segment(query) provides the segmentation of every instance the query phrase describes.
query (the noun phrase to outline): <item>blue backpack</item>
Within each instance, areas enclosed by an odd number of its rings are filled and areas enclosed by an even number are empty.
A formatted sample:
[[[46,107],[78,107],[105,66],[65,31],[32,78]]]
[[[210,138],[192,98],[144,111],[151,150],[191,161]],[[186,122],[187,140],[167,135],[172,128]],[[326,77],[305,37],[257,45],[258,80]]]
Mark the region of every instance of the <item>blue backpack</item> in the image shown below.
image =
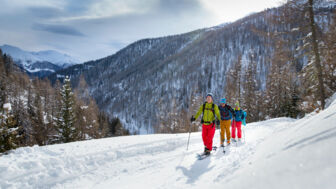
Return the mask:
[[[239,121],[243,121],[245,116],[244,113],[244,111],[240,110],[235,110],[235,115],[234,120],[238,122]]]

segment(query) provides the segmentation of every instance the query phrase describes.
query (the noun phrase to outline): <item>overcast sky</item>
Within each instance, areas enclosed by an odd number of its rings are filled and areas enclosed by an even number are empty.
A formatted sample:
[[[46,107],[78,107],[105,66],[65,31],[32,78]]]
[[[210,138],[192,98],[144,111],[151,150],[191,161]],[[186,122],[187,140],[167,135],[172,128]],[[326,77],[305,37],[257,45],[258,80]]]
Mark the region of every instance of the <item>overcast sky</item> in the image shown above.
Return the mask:
[[[17,46],[25,50],[31,51],[46,50],[56,50],[68,54],[77,58],[81,61],[86,61],[105,57],[112,54],[131,43],[137,40],[145,38],[150,38],[182,33],[206,27],[209,27],[228,22],[232,22],[249,14],[279,5],[280,0],[0,0],[0,45],[7,44]]]

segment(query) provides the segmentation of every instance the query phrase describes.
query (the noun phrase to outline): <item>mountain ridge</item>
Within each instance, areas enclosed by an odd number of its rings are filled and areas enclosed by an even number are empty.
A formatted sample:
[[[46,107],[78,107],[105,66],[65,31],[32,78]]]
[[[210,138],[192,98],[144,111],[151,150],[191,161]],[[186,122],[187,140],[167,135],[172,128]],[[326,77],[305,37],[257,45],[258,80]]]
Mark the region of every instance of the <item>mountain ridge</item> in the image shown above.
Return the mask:
[[[56,51],[52,50],[46,50],[34,52],[26,51],[18,47],[6,44],[0,46],[0,49],[2,49],[3,53],[9,54],[13,59],[13,60],[17,65],[25,70],[29,75],[41,77],[46,76],[54,72],[71,66],[79,63],[78,60],[66,54],[60,53]]]
[[[266,86],[266,79],[271,67],[271,57],[274,51],[275,40],[270,38],[269,32],[285,30],[287,26],[283,24],[273,26],[268,19],[271,15],[279,15],[284,7],[278,7],[252,14],[235,22],[176,35],[157,38],[151,38],[139,40],[122,49],[114,54],[101,59],[90,61],[80,65],[76,65],[52,74],[48,78],[53,82],[68,75],[72,78],[72,84],[76,87],[80,76],[83,75],[88,84],[90,93],[96,100],[99,107],[111,115],[118,116],[132,133],[155,133],[160,124],[160,119],[173,110],[188,110],[192,96],[203,96],[208,92],[214,93],[215,102],[227,94],[225,87],[229,71],[234,68],[239,58],[241,58],[243,74],[251,63],[255,64],[257,71],[256,81],[258,90],[264,90]],[[300,39],[306,35],[304,32],[299,34],[285,36],[285,40],[298,42],[289,48],[296,50],[298,46],[302,45]],[[305,57],[297,59],[294,65],[299,70],[308,63]],[[266,36],[257,32],[266,33]],[[293,24],[293,28],[298,27]]]

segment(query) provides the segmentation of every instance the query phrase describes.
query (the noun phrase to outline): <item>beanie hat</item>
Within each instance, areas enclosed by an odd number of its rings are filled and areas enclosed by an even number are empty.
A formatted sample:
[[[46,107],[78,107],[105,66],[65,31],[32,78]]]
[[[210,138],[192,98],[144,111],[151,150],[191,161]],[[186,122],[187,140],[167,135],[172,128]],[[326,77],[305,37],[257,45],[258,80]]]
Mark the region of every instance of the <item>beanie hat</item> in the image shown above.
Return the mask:
[[[213,100],[213,94],[212,93],[208,93],[206,97],[211,96]]]
[[[226,102],[226,98],[222,98],[220,102],[221,103],[225,104]]]
[[[238,100],[235,104],[235,111],[236,110],[240,110],[239,104]],[[236,109],[237,106],[239,108]]]

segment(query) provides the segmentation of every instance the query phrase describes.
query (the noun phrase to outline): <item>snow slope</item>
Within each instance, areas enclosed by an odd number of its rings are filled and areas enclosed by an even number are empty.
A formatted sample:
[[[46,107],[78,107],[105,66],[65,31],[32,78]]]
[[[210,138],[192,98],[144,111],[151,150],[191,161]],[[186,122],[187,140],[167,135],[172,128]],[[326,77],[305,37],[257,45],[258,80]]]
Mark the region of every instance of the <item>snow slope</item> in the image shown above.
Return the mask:
[[[31,62],[42,62],[47,61],[45,62],[50,62],[58,66],[64,67],[66,65],[73,65],[79,63],[79,60],[76,59],[66,54],[63,54],[56,51],[50,50],[34,52],[31,52],[25,51],[17,47],[8,45],[2,45],[4,46],[0,46],[3,52],[11,55],[15,61],[20,61],[24,64],[28,64]]]
[[[138,188],[251,188],[313,188],[336,188],[336,150],[336,101],[333,101],[327,109],[319,113],[313,113],[300,120],[285,118],[280,118],[249,124],[245,127],[246,143],[241,145],[231,145],[227,154],[224,155],[221,151],[214,152],[210,157],[202,161],[196,160],[195,154],[203,149],[201,133],[192,133],[188,152],[186,148],[188,134],[165,134],[132,136],[103,139],[40,147],[36,146],[17,149],[8,155],[0,156],[0,188]],[[219,141],[219,132],[217,131],[213,142],[218,145]]]

